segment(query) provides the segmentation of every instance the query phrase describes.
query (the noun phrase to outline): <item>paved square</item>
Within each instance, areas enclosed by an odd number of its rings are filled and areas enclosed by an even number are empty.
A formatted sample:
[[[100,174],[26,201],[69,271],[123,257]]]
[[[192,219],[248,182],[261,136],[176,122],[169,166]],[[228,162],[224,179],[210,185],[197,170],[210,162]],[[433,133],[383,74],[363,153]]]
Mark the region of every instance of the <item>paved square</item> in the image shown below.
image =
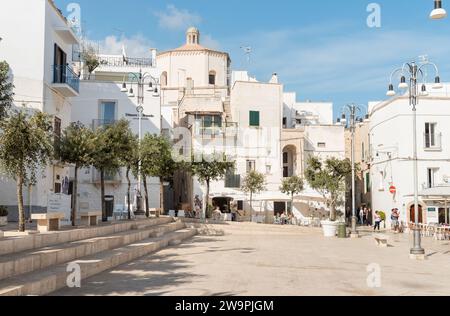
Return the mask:
[[[284,226],[273,226],[234,223],[226,225],[208,225],[211,230],[224,231],[224,236],[198,236],[186,243],[174,248],[170,248],[96,276],[83,282],[81,289],[64,289],[52,295],[167,295],[190,296],[228,295],[251,296],[319,295],[450,295],[450,242],[438,242],[428,238],[423,241],[429,259],[423,262],[409,260],[409,235],[391,235],[390,246],[386,248],[377,248],[370,230],[362,233],[363,237],[357,240],[347,239],[324,239],[319,229]],[[370,273],[366,270],[370,264],[377,264],[381,269],[381,288],[369,288],[367,281]]]

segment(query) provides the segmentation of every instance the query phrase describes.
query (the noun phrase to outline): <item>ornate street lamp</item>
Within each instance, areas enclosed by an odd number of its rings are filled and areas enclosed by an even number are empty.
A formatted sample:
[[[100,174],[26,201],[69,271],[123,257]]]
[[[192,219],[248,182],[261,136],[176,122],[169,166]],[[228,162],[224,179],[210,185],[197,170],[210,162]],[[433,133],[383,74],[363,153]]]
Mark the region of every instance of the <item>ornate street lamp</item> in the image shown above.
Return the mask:
[[[394,90],[392,81],[394,76],[398,73],[402,73],[400,87],[403,88],[409,88],[409,100],[413,113],[413,147],[414,191],[415,224],[414,231],[414,244],[410,251],[411,257],[414,258],[425,255],[425,251],[421,245],[421,234],[419,226],[419,208],[418,175],[418,164],[417,141],[417,106],[419,101],[419,97],[428,95],[427,88],[424,82],[422,85],[419,93],[418,80],[420,75],[425,83],[426,77],[424,70],[425,67],[433,67],[436,73],[435,82],[432,89],[441,89],[443,86],[440,79],[438,67],[433,62],[425,61],[418,64],[414,62],[406,63],[400,68],[396,69],[391,73],[389,86],[387,96],[392,97],[396,95]],[[406,77],[408,74],[410,85],[406,84]]]
[[[355,135],[356,127],[357,123],[361,123],[363,120],[357,118],[357,114],[362,112],[361,108],[366,106],[360,106],[356,104],[349,104],[343,107],[341,123],[345,125],[347,121],[345,112],[348,112],[350,118],[348,123],[351,133],[351,153],[352,175],[352,217],[351,238],[359,238],[359,235],[357,229],[356,198],[356,174],[355,141]],[[366,115],[366,119],[370,119],[368,115]]]
[[[148,73],[142,73],[142,69],[138,74],[134,73],[128,73],[129,78],[131,78],[130,83],[130,89],[128,90],[126,81],[124,80],[122,84],[121,92],[128,93],[128,97],[133,98],[135,97],[135,93],[133,87],[133,83],[137,83],[137,97],[138,105],[136,109],[138,113],[139,127],[139,147],[142,140],[142,120],[144,117],[144,87],[147,86],[147,91],[152,92],[154,97],[159,97],[159,89],[158,91],[159,80],[155,78]],[[143,205],[141,192],[142,184],[141,168],[142,170],[141,160],[139,156],[138,175],[138,188],[136,193],[137,209],[135,213],[136,216],[144,216],[148,215],[146,211],[142,209]],[[145,117],[153,117],[152,115]]]

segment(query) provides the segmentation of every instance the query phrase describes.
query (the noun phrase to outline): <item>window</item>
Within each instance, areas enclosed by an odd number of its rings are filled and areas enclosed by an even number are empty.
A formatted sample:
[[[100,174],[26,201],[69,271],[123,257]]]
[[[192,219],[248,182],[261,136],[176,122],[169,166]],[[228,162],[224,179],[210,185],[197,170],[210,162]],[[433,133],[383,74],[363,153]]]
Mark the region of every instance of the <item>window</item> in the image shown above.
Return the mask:
[[[433,168],[428,168],[427,171],[427,188],[431,188],[435,187],[435,182],[437,173],[439,169]]]
[[[116,102],[112,101],[101,101],[100,106],[100,115],[101,125],[106,125],[113,124],[116,119]]]
[[[166,87],[167,85],[168,80],[168,76],[167,72],[163,72],[161,75],[161,76],[160,80],[161,84],[162,87]]]
[[[67,55],[56,43],[54,46],[54,75],[53,82],[56,83],[66,83],[66,71],[67,59]]]
[[[326,148],[326,143],[322,142],[319,142],[317,146],[319,148]]]
[[[247,160],[246,165],[246,172],[248,173],[252,171],[255,171],[256,169],[256,162],[253,160]]]
[[[371,189],[370,173],[366,173],[365,178],[365,193],[370,193]]]
[[[235,173],[235,169],[233,168],[231,168],[227,170],[225,180],[225,187],[228,188],[240,188],[241,184],[240,182],[241,178],[240,175],[236,175]]]
[[[283,124],[282,122],[283,128],[287,128],[287,119],[285,116],[283,119]]]
[[[215,85],[216,83],[216,72],[214,71],[210,71],[209,74],[209,84],[211,85]]]
[[[425,148],[433,148],[437,146],[437,141],[436,134],[437,124],[435,123],[426,123],[425,126]]]
[[[283,164],[288,164],[289,162],[289,154],[288,152],[284,152],[283,155]]]
[[[222,130],[222,117],[218,115],[205,115],[203,116],[197,116],[195,119],[196,135],[199,136],[199,135],[206,136],[214,136],[219,135],[221,130]]]
[[[249,124],[250,127],[260,127],[260,112],[258,111],[250,111],[250,115]]]
[[[240,200],[238,202],[237,200],[237,205],[238,211],[243,211],[244,209],[244,201]]]

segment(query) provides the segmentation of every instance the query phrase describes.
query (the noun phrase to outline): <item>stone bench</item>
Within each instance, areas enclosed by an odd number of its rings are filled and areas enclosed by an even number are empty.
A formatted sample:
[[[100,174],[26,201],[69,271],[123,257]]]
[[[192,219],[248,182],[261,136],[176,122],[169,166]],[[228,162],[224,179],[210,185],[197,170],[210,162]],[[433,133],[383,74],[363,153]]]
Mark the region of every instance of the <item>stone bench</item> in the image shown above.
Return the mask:
[[[37,227],[38,231],[42,233],[42,232],[59,231],[60,229],[60,224],[61,220],[65,218],[65,214],[63,213],[48,213],[46,214],[32,214],[31,219],[37,221]]]
[[[385,235],[381,235],[379,234],[373,236],[376,242],[377,246],[381,247],[386,248],[388,247],[389,237]]]
[[[100,211],[86,211],[84,212],[80,212],[81,225],[86,226],[97,226],[99,221],[102,216],[102,212]]]

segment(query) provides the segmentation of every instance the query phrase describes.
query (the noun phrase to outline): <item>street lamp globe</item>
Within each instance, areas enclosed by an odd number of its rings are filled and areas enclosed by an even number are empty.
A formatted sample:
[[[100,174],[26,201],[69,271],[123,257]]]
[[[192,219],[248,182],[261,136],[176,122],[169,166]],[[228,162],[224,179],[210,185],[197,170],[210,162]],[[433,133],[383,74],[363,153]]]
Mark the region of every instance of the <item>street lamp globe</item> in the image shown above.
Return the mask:
[[[386,94],[388,97],[392,97],[396,95],[396,93],[394,89],[393,84],[390,84],[388,90]]]
[[[122,84],[121,92],[125,93],[128,92],[127,85],[125,82]]]
[[[423,96],[427,96],[429,95],[427,89],[426,85],[424,83],[421,88],[421,95]]]
[[[435,84],[433,85],[433,89],[441,89],[443,88],[443,84],[442,84],[439,76],[438,75],[435,79]]]
[[[430,18],[435,20],[447,18],[447,13],[445,9],[443,9],[441,0],[435,0],[435,7],[433,11],[431,12],[430,17]]]
[[[399,89],[407,89],[409,87],[407,83],[406,84],[406,80],[405,76],[402,76],[401,79],[399,86]]]
[[[150,82],[147,88],[147,91],[150,92],[154,92],[153,84],[154,83]]]
[[[136,97],[135,96],[133,88],[130,88],[128,95],[128,97],[132,98]]]

